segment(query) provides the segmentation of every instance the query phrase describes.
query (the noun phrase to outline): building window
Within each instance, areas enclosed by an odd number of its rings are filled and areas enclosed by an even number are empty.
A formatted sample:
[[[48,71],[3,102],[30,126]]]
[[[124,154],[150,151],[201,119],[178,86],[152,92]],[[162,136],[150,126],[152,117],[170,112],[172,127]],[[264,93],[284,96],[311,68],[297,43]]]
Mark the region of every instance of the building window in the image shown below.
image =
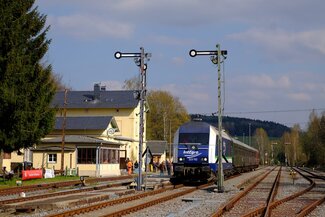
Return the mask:
[[[112,149],[102,148],[100,152],[100,163],[105,164],[110,164],[108,163],[115,164],[119,163],[119,150],[115,149]]]
[[[57,154],[48,154],[48,163],[56,163],[57,161]]]
[[[78,148],[78,156],[77,163],[80,164],[96,164],[96,148]]]

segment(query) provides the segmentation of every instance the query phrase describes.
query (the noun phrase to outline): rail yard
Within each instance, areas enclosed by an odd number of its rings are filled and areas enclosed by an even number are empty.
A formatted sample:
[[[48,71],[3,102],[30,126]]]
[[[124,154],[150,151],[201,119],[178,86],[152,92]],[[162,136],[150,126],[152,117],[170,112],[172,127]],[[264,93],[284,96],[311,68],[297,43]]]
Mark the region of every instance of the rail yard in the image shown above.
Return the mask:
[[[324,173],[316,171],[311,172],[305,168],[275,167],[261,167],[254,171],[230,177],[225,182],[225,192],[217,193],[215,182],[197,186],[179,185],[171,185],[169,177],[156,174],[148,175],[145,181],[146,189],[137,192],[134,188],[134,176],[124,176],[111,178],[93,179],[89,178],[84,184],[76,181],[26,187],[18,187],[2,190],[0,198],[1,210],[0,216],[123,216],[226,216],[322,216],[324,212],[325,188]]]

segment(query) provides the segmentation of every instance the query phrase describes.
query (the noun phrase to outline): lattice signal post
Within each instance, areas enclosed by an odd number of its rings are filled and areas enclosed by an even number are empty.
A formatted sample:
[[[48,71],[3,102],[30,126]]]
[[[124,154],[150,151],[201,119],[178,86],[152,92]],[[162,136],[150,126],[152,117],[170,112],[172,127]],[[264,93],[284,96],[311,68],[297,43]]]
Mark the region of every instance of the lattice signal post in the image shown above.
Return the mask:
[[[136,99],[140,101],[140,108],[139,139],[139,151],[138,155],[139,161],[139,169],[137,181],[137,190],[140,191],[142,190],[142,154],[143,144],[144,122],[144,106],[146,95],[146,73],[147,65],[144,60],[149,61],[151,56],[151,53],[145,53],[143,47],[140,48],[140,53],[123,53],[118,51],[114,55],[115,59],[126,58],[134,58],[134,60],[137,66],[140,67],[141,83],[140,92],[135,93],[134,96]]]
[[[211,51],[198,51],[194,50],[194,49],[190,50],[189,54],[192,58],[193,57],[201,55],[208,55],[213,64],[217,64],[218,66],[218,135],[219,133],[218,140],[218,192],[221,192],[220,193],[224,192],[224,184],[223,186],[224,180],[223,170],[222,159],[222,118],[221,97],[221,64],[223,61],[227,56],[227,50],[221,50],[220,48],[220,44],[217,44],[216,47],[218,49]],[[221,62],[221,57],[223,57],[223,59]]]

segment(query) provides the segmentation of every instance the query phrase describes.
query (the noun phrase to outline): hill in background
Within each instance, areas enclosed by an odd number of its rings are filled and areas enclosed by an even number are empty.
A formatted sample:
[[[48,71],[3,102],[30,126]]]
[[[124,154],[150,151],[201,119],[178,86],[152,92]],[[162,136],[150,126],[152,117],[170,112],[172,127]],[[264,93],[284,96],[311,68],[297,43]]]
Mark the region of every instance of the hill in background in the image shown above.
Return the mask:
[[[284,125],[277,123],[269,121],[264,121],[245,118],[242,118],[225,116],[222,119],[223,128],[233,137],[248,137],[250,132],[252,137],[254,134],[255,130],[259,128],[263,128],[267,133],[269,137],[274,137],[278,138],[282,136],[284,132],[289,132],[290,128]],[[216,116],[209,116],[197,114],[191,114],[191,119],[196,118],[201,118],[202,120],[203,121],[208,123],[217,127],[218,121],[218,117]]]

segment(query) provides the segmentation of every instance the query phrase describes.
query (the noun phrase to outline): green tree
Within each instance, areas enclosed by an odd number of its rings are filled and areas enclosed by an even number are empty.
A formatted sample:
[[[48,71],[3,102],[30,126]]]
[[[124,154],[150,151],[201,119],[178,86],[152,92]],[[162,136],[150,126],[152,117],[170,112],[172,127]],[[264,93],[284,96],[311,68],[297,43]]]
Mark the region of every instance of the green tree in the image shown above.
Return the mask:
[[[320,120],[320,133],[319,131],[320,139],[320,151],[318,152],[320,156],[319,157],[319,166],[320,164],[323,168],[325,165],[325,113],[323,113]]]
[[[325,153],[324,155],[325,149],[325,140],[324,142],[325,136],[325,120],[324,113],[320,119],[314,110],[310,114],[308,126],[306,133],[303,134],[302,141],[302,145],[307,157],[309,167],[310,166],[324,166],[325,162]]]
[[[146,99],[146,106],[149,111],[146,116],[146,134],[147,140],[165,140],[169,142],[169,139],[173,140],[173,135],[179,126],[184,123],[190,120],[190,117],[186,109],[182,104],[179,99],[167,91],[156,90],[152,90],[147,93]],[[130,79],[124,81],[123,89],[132,90],[138,90],[140,86],[140,82],[139,77],[135,76]]]
[[[162,91],[159,90],[155,91],[149,91],[147,98],[147,101],[149,105],[150,109],[149,113],[147,115],[147,140],[164,140],[168,141],[173,139],[173,135],[179,126],[184,123],[190,120],[190,118],[185,108],[179,100],[179,99],[175,97],[167,91]]]
[[[48,49],[50,42],[46,37],[49,27],[45,27],[46,16],[39,13],[37,7],[33,7],[34,0],[0,0],[0,8],[1,12],[0,21],[0,103],[0,137],[1,151],[10,152],[23,148],[30,147],[51,131],[54,123],[54,110],[50,108],[50,104],[54,95],[56,90],[50,65],[44,66],[41,61]]]

